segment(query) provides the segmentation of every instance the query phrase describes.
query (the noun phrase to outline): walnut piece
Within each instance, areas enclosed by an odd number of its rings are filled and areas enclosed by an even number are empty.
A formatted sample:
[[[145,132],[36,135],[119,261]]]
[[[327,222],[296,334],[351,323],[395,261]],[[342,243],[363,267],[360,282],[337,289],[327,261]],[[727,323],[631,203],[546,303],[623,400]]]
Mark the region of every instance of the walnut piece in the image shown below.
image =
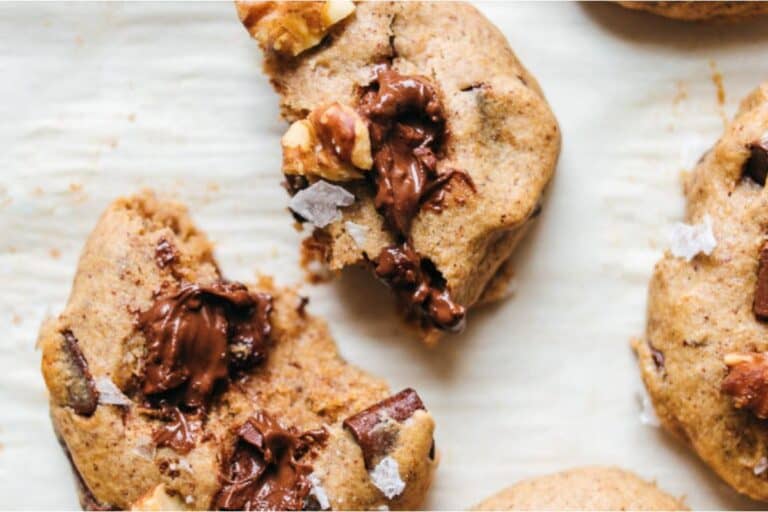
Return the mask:
[[[253,38],[259,42],[264,49],[295,57],[304,51],[319,44],[331,27],[351,14],[356,7],[351,0],[328,0],[324,1],[270,1],[260,2],[236,1],[236,7],[241,21]]]
[[[373,164],[369,131],[366,123],[360,115],[350,107],[335,102],[318,107],[312,111],[307,118],[293,123],[282,137],[283,160],[282,169],[285,175],[295,175],[312,176],[332,181],[347,181],[362,178],[361,171],[370,170]]]
[[[750,410],[760,419],[768,419],[768,356],[764,353],[729,353],[723,359],[729,369],[729,373],[723,381],[721,389],[727,394],[733,397],[735,407],[739,409],[746,408]]]

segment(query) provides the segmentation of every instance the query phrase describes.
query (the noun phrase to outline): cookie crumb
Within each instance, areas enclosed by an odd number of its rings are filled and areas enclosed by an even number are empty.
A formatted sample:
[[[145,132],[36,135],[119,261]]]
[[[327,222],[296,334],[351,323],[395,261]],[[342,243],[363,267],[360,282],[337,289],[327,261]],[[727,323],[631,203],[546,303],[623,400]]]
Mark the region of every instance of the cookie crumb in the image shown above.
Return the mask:
[[[338,208],[353,205],[355,196],[342,187],[320,180],[309,187],[296,193],[291,199],[288,206],[291,210],[317,227],[322,228],[341,218],[341,212]]]
[[[670,250],[674,257],[683,257],[689,262],[699,253],[710,255],[716,246],[717,242],[712,229],[712,220],[709,214],[705,214],[701,223],[692,225],[683,223],[676,223],[672,228],[670,238]]]
[[[52,248],[49,250],[49,254],[51,258],[55,259],[59,259],[61,256],[61,251],[57,248]]]
[[[389,456],[383,458],[369,474],[372,482],[388,499],[392,499],[401,494],[405,488],[405,483],[401,478],[399,472],[399,466],[396,460]]]

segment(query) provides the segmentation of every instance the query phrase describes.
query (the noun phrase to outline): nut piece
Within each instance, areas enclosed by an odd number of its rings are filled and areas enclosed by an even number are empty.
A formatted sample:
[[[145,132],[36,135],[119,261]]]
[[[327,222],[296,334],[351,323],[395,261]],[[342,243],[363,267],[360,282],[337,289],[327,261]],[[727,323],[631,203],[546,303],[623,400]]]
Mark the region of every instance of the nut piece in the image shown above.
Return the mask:
[[[166,491],[164,484],[160,484],[149,491],[132,504],[131,511],[167,511],[186,510],[186,506],[178,497],[169,495]]]
[[[350,15],[356,7],[351,0],[329,0],[327,1],[273,1],[259,2],[237,1],[236,6],[241,21],[253,38],[257,40],[264,49],[295,57],[304,51],[320,43],[324,36],[333,25]]]
[[[307,118],[293,123],[281,139],[283,154],[283,173],[287,175],[296,175],[313,176],[331,181],[347,181],[362,178],[361,170],[370,170],[373,164],[369,132],[367,125],[361,116],[350,107],[335,102],[315,108]]]
[[[723,381],[721,389],[727,394],[733,396],[735,407],[739,409],[744,408],[750,409],[759,419],[768,419],[768,356],[764,353],[730,353],[724,356],[724,362],[729,368],[729,373]]]

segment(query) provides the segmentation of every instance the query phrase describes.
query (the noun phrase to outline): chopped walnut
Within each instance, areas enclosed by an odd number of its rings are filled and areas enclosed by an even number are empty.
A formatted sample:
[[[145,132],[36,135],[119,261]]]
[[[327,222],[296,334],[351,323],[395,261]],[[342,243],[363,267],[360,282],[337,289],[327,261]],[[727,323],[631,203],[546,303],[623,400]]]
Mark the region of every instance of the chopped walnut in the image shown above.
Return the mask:
[[[730,353],[723,358],[730,371],[722,383],[722,391],[733,397],[735,408],[745,408],[750,409],[759,419],[768,419],[768,356],[764,353]]]
[[[362,178],[361,171],[370,170],[373,164],[369,131],[365,122],[360,115],[351,108],[335,102],[317,108],[311,112],[307,118],[293,123],[282,138],[281,143],[283,150],[283,172],[287,175],[313,176],[333,181],[347,181]]]
[[[319,44],[332,26],[350,15],[355,9],[354,3],[350,0],[304,1],[268,1],[252,2],[240,0],[236,2],[237,9],[240,19],[253,38],[257,40],[265,50],[270,50],[295,57],[304,51]]]

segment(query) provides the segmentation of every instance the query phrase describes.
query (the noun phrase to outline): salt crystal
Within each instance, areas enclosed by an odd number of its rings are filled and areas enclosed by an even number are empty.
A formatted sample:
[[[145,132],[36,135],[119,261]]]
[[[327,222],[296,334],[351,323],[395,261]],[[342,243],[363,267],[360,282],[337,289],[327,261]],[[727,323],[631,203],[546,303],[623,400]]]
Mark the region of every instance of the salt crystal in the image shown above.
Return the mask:
[[[389,500],[401,494],[405,487],[405,484],[401,478],[399,472],[399,466],[396,460],[389,456],[383,458],[369,474],[372,482]]]
[[[95,386],[99,394],[99,403],[106,404],[126,406],[130,406],[132,402],[117,387],[108,377],[101,377],[95,380]]]
[[[189,473],[193,473],[193,469],[191,465],[188,461],[188,460],[184,458],[180,458],[178,462],[178,465],[179,469],[183,470]]]
[[[640,420],[642,424],[654,427],[660,426],[660,422],[656,414],[650,398],[644,388],[643,391],[637,392],[636,397],[640,410]]]
[[[185,503],[189,505],[193,504],[194,502],[195,501],[193,496],[191,495],[187,495],[185,498]]]
[[[344,223],[345,230],[350,236],[358,247],[360,250],[364,249],[366,243],[367,237],[368,228],[362,225],[349,221]]]
[[[134,447],[132,451],[137,455],[145,459],[150,460],[154,459],[156,449],[154,444],[151,438],[143,436],[138,439],[138,444]]]
[[[354,204],[355,196],[342,187],[320,180],[309,187],[300,191],[293,196],[289,202],[289,208],[297,214],[311,222],[314,226],[322,228],[341,218],[340,208]]]
[[[681,223],[675,224],[672,228],[670,238],[670,249],[672,254],[677,257],[682,257],[689,261],[695,256],[700,253],[707,255],[711,254],[717,244],[712,227],[712,219],[707,213],[703,218],[703,222],[698,224],[692,225]]]
[[[308,476],[308,479],[312,485],[310,495],[315,497],[321,510],[328,510],[331,508],[329,499],[324,489],[321,485],[319,478],[313,473]]]
[[[753,469],[753,473],[757,476],[761,475],[762,474],[767,470],[768,470],[768,460],[764,457],[762,457],[754,467]]]

